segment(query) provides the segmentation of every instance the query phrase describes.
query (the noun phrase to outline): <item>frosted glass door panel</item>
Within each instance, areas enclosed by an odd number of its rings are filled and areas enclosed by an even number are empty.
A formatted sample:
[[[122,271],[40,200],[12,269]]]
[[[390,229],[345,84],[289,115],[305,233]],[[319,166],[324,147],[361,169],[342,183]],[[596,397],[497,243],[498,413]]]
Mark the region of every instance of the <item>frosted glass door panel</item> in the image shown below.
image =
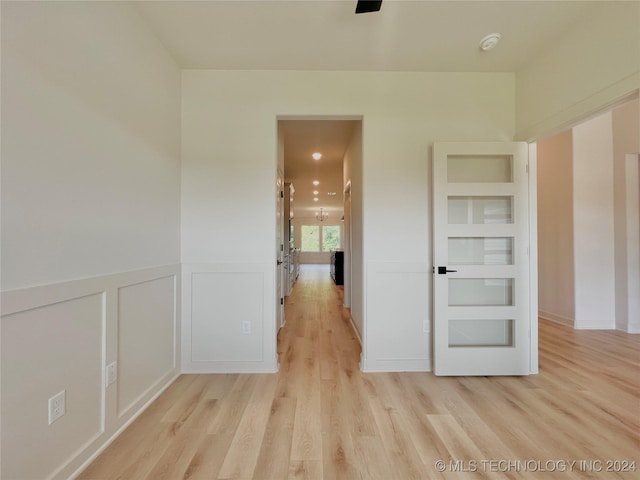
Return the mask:
[[[447,181],[450,183],[509,183],[513,181],[513,157],[509,155],[450,155],[447,159]]]
[[[448,224],[509,224],[513,223],[513,205],[512,197],[506,196],[450,196],[448,199]]]
[[[512,347],[514,343],[513,340],[513,320],[474,320],[450,320],[448,326],[449,347]]]
[[[513,237],[450,237],[448,240],[448,261],[449,265],[513,265]]]
[[[449,306],[513,306],[513,279],[507,278],[492,279],[478,278],[448,278],[448,288]]]

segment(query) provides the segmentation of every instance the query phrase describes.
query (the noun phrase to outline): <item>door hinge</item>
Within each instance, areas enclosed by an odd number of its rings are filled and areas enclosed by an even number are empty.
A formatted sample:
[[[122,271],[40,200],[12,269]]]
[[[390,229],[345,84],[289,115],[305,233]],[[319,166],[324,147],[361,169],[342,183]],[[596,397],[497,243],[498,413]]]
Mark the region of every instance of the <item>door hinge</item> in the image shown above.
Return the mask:
[[[280,251],[283,252],[284,250],[284,246],[282,243],[281,246]]]
[[[280,194],[280,198],[284,198],[284,193],[281,189]]]
[[[526,173],[529,174],[529,163],[527,163],[526,166]]]
[[[284,298],[281,297],[280,302],[281,305],[285,304],[284,303]]]

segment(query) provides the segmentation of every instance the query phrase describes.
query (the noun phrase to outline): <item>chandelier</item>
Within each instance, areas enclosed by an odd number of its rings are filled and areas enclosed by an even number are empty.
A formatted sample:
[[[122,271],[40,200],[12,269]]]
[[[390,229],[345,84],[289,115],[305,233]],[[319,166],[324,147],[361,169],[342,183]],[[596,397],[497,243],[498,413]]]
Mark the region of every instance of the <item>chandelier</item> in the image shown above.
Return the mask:
[[[323,208],[320,208],[320,211],[315,214],[316,218],[321,222],[325,221],[328,217],[330,215],[326,212],[324,212]]]

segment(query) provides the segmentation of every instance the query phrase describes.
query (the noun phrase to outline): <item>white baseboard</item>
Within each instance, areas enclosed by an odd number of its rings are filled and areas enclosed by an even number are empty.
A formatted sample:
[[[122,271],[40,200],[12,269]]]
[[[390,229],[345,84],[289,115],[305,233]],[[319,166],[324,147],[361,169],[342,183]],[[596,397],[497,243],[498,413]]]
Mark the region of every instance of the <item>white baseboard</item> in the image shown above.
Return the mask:
[[[361,362],[361,368],[362,372],[369,373],[402,372],[428,372],[432,371],[431,361],[427,358],[422,359],[409,359],[377,360],[372,362],[363,360]]]
[[[574,319],[544,311],[539,311],[538,314],[539,317],[544,319],[572,327],[574,327]]]
[[[362,339],[356,327],[353,319],[351,315],[349,315],[350,323],[352,329],[360,345],[361,349],[363,348],[363,344]]]
[[[181,374],[177,373],[161,388],[135,413],[109,438],[70,476],[71,480],[75,479],[105,450],[151,405],[168,387],[172,385]]]
[[[179,371],[179,265],[173,264],[2,292],[1,334],[8,347],[2,349],[3,370],[11,373],[3,381],[2,411],[14,422],[3,422],[3,434],[15,441],[3,446],[3,477],[61,480],[75,477],[94,459],[177,378]],[[64,390],[77,401],[66,413],[65,420],[56,425],[57,437],[47,434],[49,426],[41,421],[40,408],[54,392]],[[105,386],[106,366],[117,361],[118,375],[114,384]],[[144,348],[150,329],[154,329],[154,349]],[[37,400],[29,402],[19,401],[29,395]],[[82,430],[74,429],[73,425],[83,425]],[[42,461],[32,462],[39,455],[43,457]],[[47,382],[35,381],[44,378],[51,380]]]

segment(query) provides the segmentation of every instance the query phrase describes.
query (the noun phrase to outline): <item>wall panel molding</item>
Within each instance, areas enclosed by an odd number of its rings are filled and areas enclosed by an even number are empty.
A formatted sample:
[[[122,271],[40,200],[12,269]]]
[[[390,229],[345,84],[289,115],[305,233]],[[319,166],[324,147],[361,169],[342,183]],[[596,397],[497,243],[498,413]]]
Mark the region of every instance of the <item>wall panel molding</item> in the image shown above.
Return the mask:
[[[2,292],[2,308],[1,312],[3,445],[2,478],[39,478],[62,479],[73,477],[93,459],[165,389],[179,374],[178,314],[179,310],[179,265],[175,264]],[[67,413],[49,426],[47,416],[47,399],[62,390],[67,391]],[[106,386],[106,365],[118,361],[118,378],[114,384]],[[20,438],[30,446],[12,451],[6,449]],[[7,422],[8,418],[29,418],[28,424]],[[126,402],[120,406],[118,392],[126,394]],[[33,448],[41,448],[45,454],[34,456]],[[162,332],[160,342],[150,329]]]
[[[240,263],[223,262],[200,264],[183,264],[182,271],[182,373],[252,373],[277,371],[275,311],[275,267],[270,263]]]
[[[429,266],[422,262],[368,262],[366,272],[366,316],[363,351],[361,367],[364,372],[413,371],[431,371],[431,334],[423,332],[424,323],[427,322],[431,332],[431,274]]]

